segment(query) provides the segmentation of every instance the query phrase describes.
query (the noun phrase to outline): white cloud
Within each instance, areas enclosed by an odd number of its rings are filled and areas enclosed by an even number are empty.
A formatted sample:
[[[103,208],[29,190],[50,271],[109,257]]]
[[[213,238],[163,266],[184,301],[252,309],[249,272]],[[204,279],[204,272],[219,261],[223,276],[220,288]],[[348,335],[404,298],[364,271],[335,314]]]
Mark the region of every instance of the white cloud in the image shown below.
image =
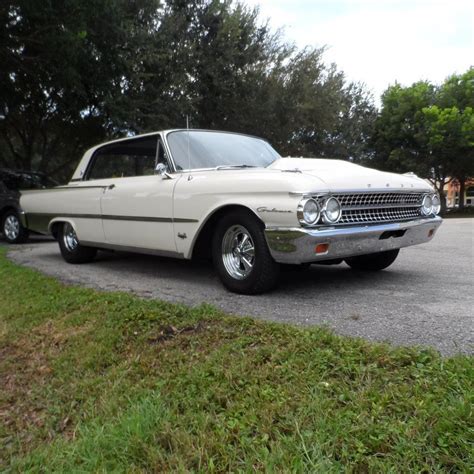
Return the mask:
[[[309,45],[318,46],[327,45],[326,61],[336,63],[346,74],[349,79],[366,83],[377,98],[388,85],[397,81],[407,85],[424,78],[439,83],[452,73],[466,71],[474,62],[474,46],[472,29],[474,24],[474,2],[459,0],[444,1],[426,0],[396,0],[390,1],[360,0],[352,1],[344,0],[294,1],[246,0],[249,5],[259,5],[262,18],[269,18],[273,28],[285,26],[286,36],[300,46]]]

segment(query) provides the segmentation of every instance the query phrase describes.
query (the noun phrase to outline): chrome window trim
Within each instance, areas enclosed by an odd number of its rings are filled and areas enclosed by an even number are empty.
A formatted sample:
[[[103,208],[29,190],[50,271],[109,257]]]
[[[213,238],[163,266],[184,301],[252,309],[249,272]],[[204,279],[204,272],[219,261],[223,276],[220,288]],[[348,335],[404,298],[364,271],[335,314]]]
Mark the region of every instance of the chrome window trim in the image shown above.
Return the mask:
[[[167,160],[170,166],[170,174],[174,174],[177,173],[176,167],[168,146],[162,132],[151,132],[153,133],[123,138],[118,140],[105,143],[95,149],[90,157],[85,170],[80,179],[73,179],[69,182],[92,182],[107,179],[139,178],[146,176],[155,176],[151,174],[149,175],[130,176],[113,178],[103,178],[89,179],[89,175],[95,160],[97,154],[105,147],[109,147],[118,144],[122,144],[134,140],[138,140],[156,136],[156,157],[158,156],[159,148],[159,140],[164,146]],[[155,163],[156,165],[156,158]]]
[[[162,132],[166,142],[167,149],[172,160],[175,173],[191,173],[201,171],[218,171],[219,166],[214,167],[202,168],[193,168],[178,170],[176,168],[168,142],[168,135],[178,132],[184,132],[188,131],[188,129],[175,129]],[[204,132],[225,134],[236,135],[258,139],[270,145],[277,155],[281,158],[281,156],[271,145],[269,141],[261,137],[253,135],[235,132],[228,132],[215,130],[199,129],[189,129],[189,132]],[[245,170],[249,169],[251,170],[260,169],[267,169],[264,167],[254,167],[250,168],[240,168]],[[271,163],[270,164],[274,163],[276,159]]]

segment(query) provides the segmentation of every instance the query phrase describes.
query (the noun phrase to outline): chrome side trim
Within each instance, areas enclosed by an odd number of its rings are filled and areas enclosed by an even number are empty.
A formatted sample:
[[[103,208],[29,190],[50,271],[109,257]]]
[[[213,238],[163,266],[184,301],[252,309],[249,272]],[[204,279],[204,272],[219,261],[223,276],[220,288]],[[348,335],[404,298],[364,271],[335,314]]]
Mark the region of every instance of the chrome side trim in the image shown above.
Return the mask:
[[[110,185],[79,185],[84,182],[79,179],[73,179],[75,180],[70,180],[68,184],[57,186],[33,190],[22,190],[21,193],[27,195],[32,193],[43,192],[47,193],[58,191],[62,191],[75,190],[73,191],[82,190],[95,189],[99,189],[106,190]]]
[[[64,213],[59,214],[39,213],[28,213],[28,217],[49,219],[50,220],[54,218],[76,218],[91,219],[112,220],[127,221],[150,222],[188,223],[199,222],[196,219],[180,218],[156,217],[140,216],[102,215],[104,214],[86,214]]]
[[[271,227],[265,229],[265,236],[272,256],[277,262],[294,264],[341,258],[346,258],[352,256],[368,254],[420,244],[431,240],[443,220],[439,217],[435,217],[405,222],[365,225],[353,225],[349,227],[301,228],[287,228]],[[315,246],[320,243],[329,243],[328,252],[323,255],[315,255]],[[393,236],[389,235],[382,238],[382,234],[394,232]]]
[[[166,251],[154,249],[120,245],[100,242],[96,242],[80,240],[80,244],[84,246],[93,247],[100,249],[109,250],[121,251],[126,252],[160,256],[163,257],[175,258],[184,259],[184,255],[182,253],[171,251]]]

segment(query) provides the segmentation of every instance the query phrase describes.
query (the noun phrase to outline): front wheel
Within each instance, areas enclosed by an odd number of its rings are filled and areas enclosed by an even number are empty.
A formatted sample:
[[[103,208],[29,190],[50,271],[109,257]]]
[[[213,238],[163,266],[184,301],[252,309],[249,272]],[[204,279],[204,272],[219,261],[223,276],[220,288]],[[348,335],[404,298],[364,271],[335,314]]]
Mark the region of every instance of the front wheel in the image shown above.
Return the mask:
[[[2,232],[4,237],[7,242],[13,244],[24,243],[28,239],[29,233],[27,229],[22,225],[17,211],[11,210],[5,213],[2,220]]]
[[[75,231],[73,227],[70,223],[64,223],[60,228],[58,234],[58,242],[62,256],[66,262],[76,264],[89,262],[93,260],[97,252],[96,248],[82,246],[79,242]]]
[[[377,271],[382,270],[390,266],[396,259],[399,253],[399,249],[396,249],[367,255],[352,257],[345,259],[345,262],[353,269],[361,271]]]
[[[236,211],[222,218],[218,224],[213,239],[212,250],[214,265],[224,285],[231,291],[243,294],[258,294],[270,290],[276,285],[279,273],[279,266],[272,258],[269,251],[261,224],[255,217],[243,211]]]

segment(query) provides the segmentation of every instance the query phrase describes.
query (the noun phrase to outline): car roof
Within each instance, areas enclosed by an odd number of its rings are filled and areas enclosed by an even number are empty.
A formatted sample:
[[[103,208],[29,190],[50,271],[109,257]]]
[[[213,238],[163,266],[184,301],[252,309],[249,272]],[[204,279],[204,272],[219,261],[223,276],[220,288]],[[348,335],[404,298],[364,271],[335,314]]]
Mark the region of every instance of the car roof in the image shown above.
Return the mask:
[[[158,130],[142,134],[135,135],[119,138],[98,144],[89,149],[89,151],[93,151],[104,146],[121,142],[133,139],[143,138],[159,134],[167,135],[173,132],[181,131],[198,132],[209,132],[230,134],[250,137],[266,141],[264,138],[254,135],[237,132],[228,131],[220,130],[204,129],[184,128],[175,128],[173,129]]]

